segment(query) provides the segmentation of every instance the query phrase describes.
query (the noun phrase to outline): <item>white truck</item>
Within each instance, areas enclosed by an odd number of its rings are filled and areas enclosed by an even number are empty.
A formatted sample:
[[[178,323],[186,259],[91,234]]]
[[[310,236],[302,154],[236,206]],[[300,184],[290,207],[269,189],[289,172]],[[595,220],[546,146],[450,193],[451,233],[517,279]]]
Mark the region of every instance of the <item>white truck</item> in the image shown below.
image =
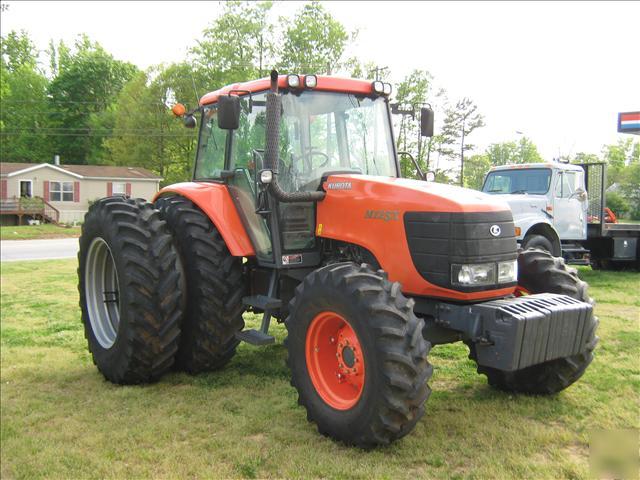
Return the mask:
[[[640,269],[640,224],[630,224],[614,223],[615,219],[609,215],[605,203],[606,167],[605,163],[573,164],[549,162],[544,163],[509,165],[493,167],[486,176],[482,191],[489,194],[498,195],[511,206],[514,218],[517,239],[522,248],[539,247],[549,251],[556,256],[563,256],[568,263],[590,265],[596,269]]]

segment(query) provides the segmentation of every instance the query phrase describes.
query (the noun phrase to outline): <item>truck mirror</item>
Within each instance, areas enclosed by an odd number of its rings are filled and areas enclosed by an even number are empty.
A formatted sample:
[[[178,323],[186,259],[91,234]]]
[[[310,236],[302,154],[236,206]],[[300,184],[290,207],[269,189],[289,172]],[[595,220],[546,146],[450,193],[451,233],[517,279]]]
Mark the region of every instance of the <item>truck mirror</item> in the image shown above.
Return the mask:
[[[425,137],[432,137],[434,133],[434,111],[427,107],[423,107],[421,110],[421,135]]]
[[[239,127],[240,115],[240,99],[238,96],[226,95],[221,95],[218,100],[218,127],[221,129],[230,130],[234,130]]]

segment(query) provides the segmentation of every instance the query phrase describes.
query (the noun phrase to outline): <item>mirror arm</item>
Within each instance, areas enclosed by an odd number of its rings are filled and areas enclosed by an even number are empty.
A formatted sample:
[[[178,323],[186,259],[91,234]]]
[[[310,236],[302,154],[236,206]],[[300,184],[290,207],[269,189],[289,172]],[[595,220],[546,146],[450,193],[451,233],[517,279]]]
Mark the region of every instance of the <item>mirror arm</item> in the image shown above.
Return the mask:
[[[423,181],[426,181],[426,177],[424,173],[423,173],[416,160],[411,153],[410,153],[406,151],[405,151],[398,152],[398,155],[405,155],[409,157],[414,165],[418,174]]]

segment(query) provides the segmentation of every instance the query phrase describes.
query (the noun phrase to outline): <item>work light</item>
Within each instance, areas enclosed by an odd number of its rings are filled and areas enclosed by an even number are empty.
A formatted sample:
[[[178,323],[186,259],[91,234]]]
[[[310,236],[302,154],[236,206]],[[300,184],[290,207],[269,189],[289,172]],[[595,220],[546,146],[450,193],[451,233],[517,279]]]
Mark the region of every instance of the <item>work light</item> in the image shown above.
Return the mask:
[[[305,87],[310,88],[315,88],[317,85],[317,79],[316,75],[306,75],[304,81]]]
[[[390,83],[384,83],[383,86],[383,93],[386,95],[390,95],[392,91],[392,87]]]
[[[299,75],[291,74],[287,76],[287,78],[288,86],[292,88],[299,88],[300,86],[300,79]]]
[[[374,92],[380,94],[384,93],[384,86],[383,82],[379,81],[375,81],[372,83],[372,87]]]

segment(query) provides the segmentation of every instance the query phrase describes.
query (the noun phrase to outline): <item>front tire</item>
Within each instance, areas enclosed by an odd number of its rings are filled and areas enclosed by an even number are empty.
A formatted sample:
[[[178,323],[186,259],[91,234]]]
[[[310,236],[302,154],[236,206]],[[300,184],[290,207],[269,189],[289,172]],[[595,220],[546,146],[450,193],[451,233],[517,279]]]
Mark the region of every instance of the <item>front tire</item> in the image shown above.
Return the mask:
[[[531,234],[526,237],[522,243],[523,251],[532,248],[536,248],[544,250],[552,254],[554,250],[552,242],[549,239],[542,235],[536,234]]]
[[[172,366],[178,346],[182,308],[183,277],[181,264],[166,225],[152,205],[141,199],[130,199],[122,197],[108,197],[95,202],[86,214],[79,243],[78,267],[80,304],[85,333],[93,360],[100,372],[110,381],[119,384],[135,384],[156,380]]]
[[[186,304],[180,345],[176,358],[176,366],[192,374],[222,368],[234,355],[239,342],[234,334],[244,327],[242,315],[245,309],[242,302],[245,290],[241,259],[231,255],[221,235],[208,217],[191,201],[183,197],[175,195],[158,198],[156,205],[174,236],[184,266],[186,279]]]
[[[491,386],[504,391],[532,394],[554,394],[567,388],[581,377],[593,359],[593,352],[599,339],[595,334],[598,323],[598,319],[594,316],[590,327],[588,347],[584,352],[568,357],[557,359],[512,372],[507,372],[479,365],[478,372],[486,375]],[[549,252],[539,249],[530,249],[522,252],[518,258],[518,286],[521,291],[531,294],[546,293],[563,294],[584,302],[594,304],[593,299],[589,297],[587,292],[588,286],[586,282],[579,280],[575,268],[568,268],[562,258],[552,256]],[[470,344],[470,358],[476,360],[475,348]]]
[[[350,262],[329,265],[309,274],[296,290],[296,294],[290,305],[290,314],[285,323],[289,334],[286,343],[288,351],[287,363],[292,373],[292,384],[298,391],[300,404],[306,408],[308,420],[316,423],[320,433],[346,443],[366,448],[388,443],[407,435],[424,413],[424,405],[431,391],[427,384],[434,370],[426,359],[431,346],[422,336],[424,322],[413,314],[413,302],[402,295],[399,283],[390,283],[382,271],[375,272],[366,265],[358,266]]]

